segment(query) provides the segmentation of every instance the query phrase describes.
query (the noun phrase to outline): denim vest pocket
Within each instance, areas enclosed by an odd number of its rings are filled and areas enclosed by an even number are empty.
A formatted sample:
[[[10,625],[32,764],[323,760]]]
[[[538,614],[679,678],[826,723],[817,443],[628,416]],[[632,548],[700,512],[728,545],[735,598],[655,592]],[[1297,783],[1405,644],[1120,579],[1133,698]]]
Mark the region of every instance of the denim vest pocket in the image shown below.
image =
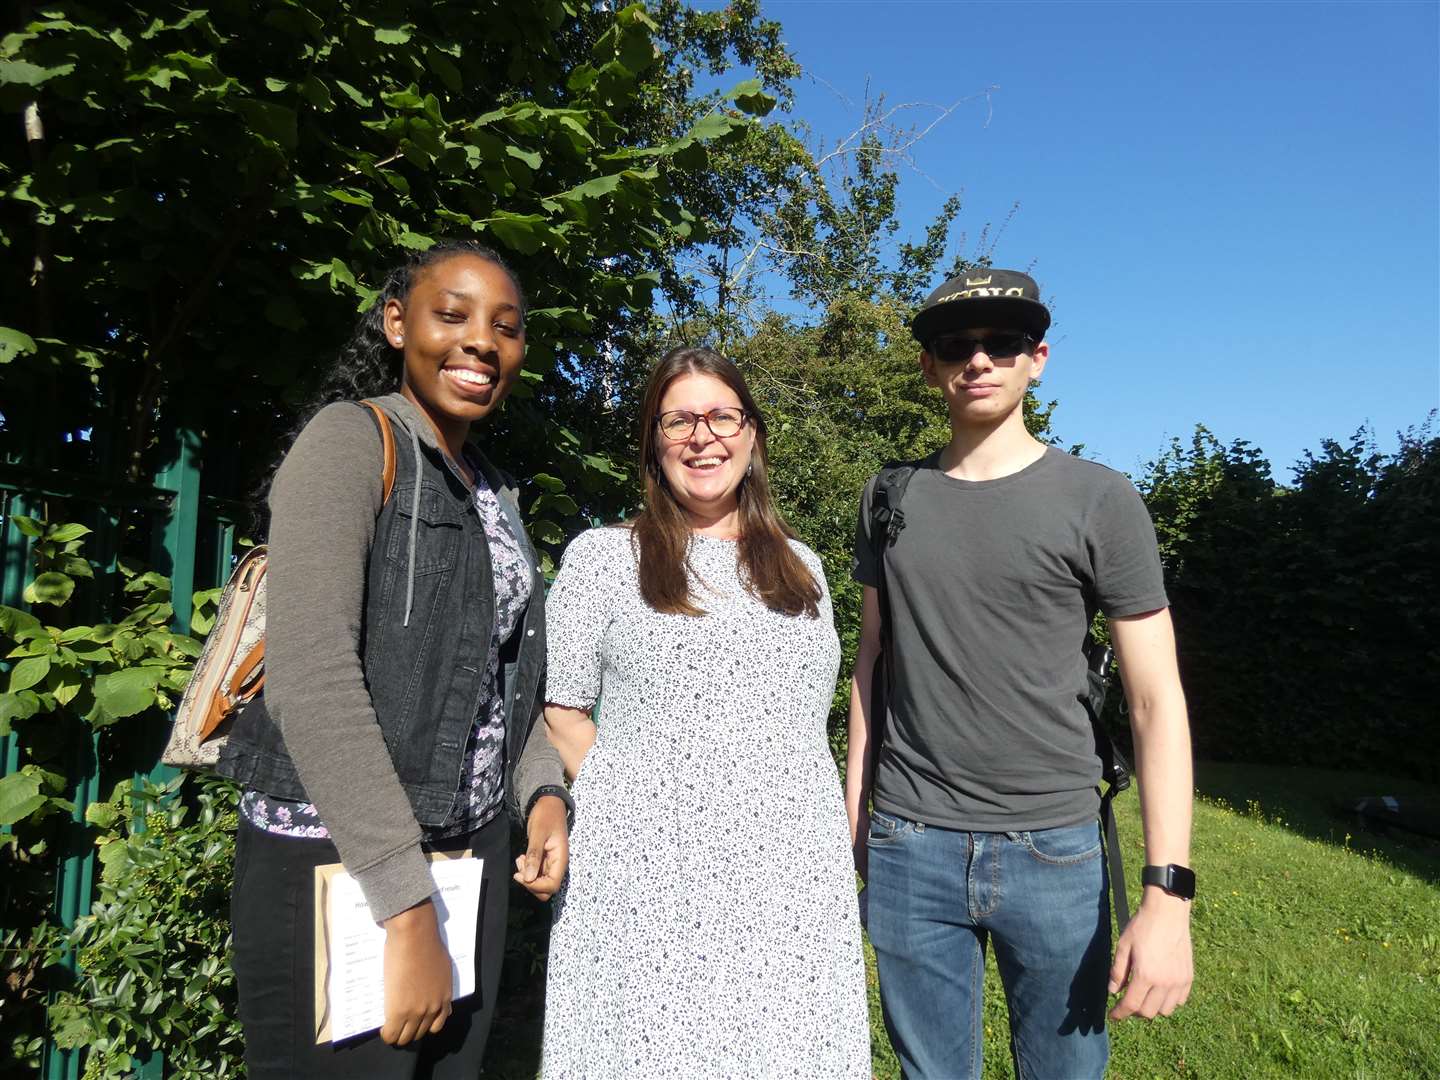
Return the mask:
[[[1042,862],[1059,865],[1077,864],[1099,857],[1102,851],[1098,822],[1086,821],[1079,824],[1020,833],[1020,842],[1031,855]]]
[[[464,509],[451,494],[429,483],[421,483],[418,514],[411,515],[414,504],[414,485],[396,485],[392,495],[397,518],[386,549],[387,560],[399,567],[402,574],[408,573],[410,558],[410,532],[412,516],[418,519],[415,532],[415,572],[417,576],[446,572],[454,567],[464,528]]]

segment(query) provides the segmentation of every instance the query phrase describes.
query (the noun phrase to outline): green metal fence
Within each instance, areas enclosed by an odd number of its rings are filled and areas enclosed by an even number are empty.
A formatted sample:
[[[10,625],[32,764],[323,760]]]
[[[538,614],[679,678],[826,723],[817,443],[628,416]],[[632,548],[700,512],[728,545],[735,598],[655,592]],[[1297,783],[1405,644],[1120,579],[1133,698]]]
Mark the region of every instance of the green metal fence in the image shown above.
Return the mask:
[[[150,567],[171,577],[175,632],[189,632],[192,591],[221,584],[229,573],[236,540],[235,504],[201,494],[200,436],[183,428],[167,437],[163,464],[146,483],[104,482],[86,474],[39,467],[23,460],[0,463],[0,604],[24,608],[23,590],[31,575],[31,542],[10,519],[18,515],[79,522],[92,529],[84,550],[97,575],[92,587],[77,591],[76,605],[81,621],[102,621],[106,613],[106,584],[114,580],[117,559],[123,550],[148,550]],[[67,839],[55,852],[53,914],[66,930],[91,908],[96,862],[95,846],[85,826],[86,808],[100,797],[99,735],[87,733],[70,746],[72,786],[66,797],[75,803]],[[164,724],[153,720],[148,731],[133,731],[134,776],[160,783],[173,778],[174,771],[157,763],[157,752],[164,734]],[[62,1049],[47,1041],[42,1066],[43,1080],[79,1080],[83,1052]],[[19,738],[0,735],[0,777],[20,768]],[[160,1055],[150,1055],[137,1074],[147,1080],[158,1080],[165,1072]],[[75,958],[67,955],[63,966],[74,976]]]

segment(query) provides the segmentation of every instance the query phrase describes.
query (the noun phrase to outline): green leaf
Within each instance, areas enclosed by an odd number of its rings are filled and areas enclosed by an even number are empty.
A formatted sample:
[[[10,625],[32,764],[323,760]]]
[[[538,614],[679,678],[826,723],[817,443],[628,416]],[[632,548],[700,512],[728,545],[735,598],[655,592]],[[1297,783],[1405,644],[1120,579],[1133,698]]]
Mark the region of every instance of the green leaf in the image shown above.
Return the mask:
[[[109,830],[123,817],[123,811],[119,806],[108,802],[96,802],[88,805],[85,812],[85,821],[103,830]]]
[[[537,152],[526,151],[512,144],[507,144],[505,148],[507,154],[521,161],[533,170],[539,170],[543,163],[542,155]]]
[[[530,514],[536,516],[545,513],[560,516],[567,516],[577,513],[579,509],[578,504],[569,495],[554,493],[543,493],[531,505]]]
[[[75,70],[75,64],[71,63],[50,67],[44,67],[24,61],[11,60],[0,62],[0,85],[39,86],[52,79],[69,74]]]
[[[415,84],[412,84],[404,90],[382,93],[381,98],[383,103],[393,108],[403,110],[416,110],[423,106],[424,100]]]
[[[778,103],[777,99],[764,91],[762,81],[758,78],[744,81],[733,88],[725,95],[725,99],[734,101],[741,110],[753,116],[764,116],[769,114]]]
[[[51,664],[51,657],[47,655],[20,660],[11,671],[8,692],[14,694],[22,690],[26,690],[40,683],[48,674]]]
[[[41,793],[41,782],[39,777],[25,771],[19,771],[0,779],[0,826],[14,825],[45,805],[49,800],[47,796]]]
[[[75,577],[80,577],[90,579],[94,577],[93,570],[88,560],[81,556],[75,555],[63,555],[56,560],[55,567],[59,572]]]
[[[56,606],[62,606],[68,601],[73,593],[75,585],[74,580],[66,574],[50,571],[37,576],[24,591],[24,597],[28,603],[46,603]]]
[[[424,51],[424,58],[427,65],[441,80],[450,91],[458,93],[463,89],[463,78],[460,70],[450,58],[437,49],[427,47]]]
[[[560,527],[555,522],[545,519],[531,520],[529,527],[530,533],[536,542],[554,545],[558,545],[564,542],[564,534]]]
[[[713,111],[700,119],[690,130],[684,138],[699,141],[709,141],[723,138],[742,125],[743,121],[738,120],[719,112]]]
[[[33,518],[20,515],[12,515],[9,520],[25,535],[34,538],[43,538],[45,527],[44,523]]]
[[[595,198],[612,193],[618,186],[622,179],[622,174],[615,174],[595,178],[570,189],[556,198],[563,198],[578,199]]]
[[[323,112],[330,112],[334,107],[334,102],[329,90],[324,81],[312,74],[306,77],[300,85],[300,90],[307,102],[317,109]]]
[[[381,44],[394,45],[404,44],[411,41],[413,26],[407,25],[397,28],[376,28],[374,32],[375,40]]]
[[[555,493],[563,492],[566,486],[563,480],[547,473],[535,473],[532,477],[534,483],[545,491]]]
[[[421,251],[427,250],[436,243],[435,239],[414,232],[404,228],[397,238],[399,243],[410,250]]]
[[[252,130],[287,150],[294,150],[298,144],[297,115],[293,109],[276,103],[251,99],[236,100],[234,107],[245,119]]]
[[[330,279],[333,287],[337,283],[347,285],[352,289],[358,288],[357,281],[349,266],[338,257],[334,257],[329,266]]]
[[[71,673],[59,674],[58,677],[53,677],[58,673],[52,672],[52,685],[50,689],[54,696],[57,704],[61,706],[68,705],[78,694],[83,686],[79,676]]]
[[[14,720],[27,718],[36,714],[40,708],[39,696],[30,691],[22,691],[18,693],[8,693],[0,694],[0,736],[9,735],[12,729],[11,725]]]
[[[342,80],[336,79],[335,84],[350,100],[364,108],[369,108],[373,106],[374,102],[372,98],[364,94],[354,86]]]
[[[541,248],[545,237],[550,231],[547,219],[541,214],[522,215],[501,211],[483,222],[507,247],[526,255],[536,254]]]
[[[37,349],[35,340],[28,335],[13,328],[0,326],[0,364],[8,363],[20,356],[35,353]]]
[[[59,542],[69,542],[90,534],[92,530],[81,524],[75,523],[66,523],[55,527],[53,532],[48,533],[47,539]]]
[[[45,634],[40,620],[31,614],[12,607],[0,605],[0,633],[18,640],[28,640],[36,636]]]
[[[96,677],[93,688],[96,701],[111,717],[121,718],[137,714],[154,705],[156,701],[156,687],[163,673],[160,669],[152,667],[130,667]]]
[[[374,206],[373,197],[368,192],[360,191],[354,191],[338,188],[331,188],[326,191],[326,195],[330,198],[345,204],[369,208]]]

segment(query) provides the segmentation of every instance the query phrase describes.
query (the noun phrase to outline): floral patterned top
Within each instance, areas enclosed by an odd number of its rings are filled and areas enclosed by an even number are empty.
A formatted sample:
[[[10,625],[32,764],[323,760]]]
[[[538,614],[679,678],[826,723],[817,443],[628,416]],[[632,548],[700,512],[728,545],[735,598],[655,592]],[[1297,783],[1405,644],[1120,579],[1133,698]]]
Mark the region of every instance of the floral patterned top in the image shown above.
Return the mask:
[[[515,534],[494,491],[477,470],[475,500],[489,545],[495,598],[495,614],[483,683],[482,706],[467,742],[461,792],[444,823],[426,830],[426,840],[436,840],[471,832],[495,817],[503,808],[504,695],[500,684],[500,650],[517,628],[531,594],[530,564],[522,542]],[[247,790],[240,801],[240,815],[252,825],[273,834],[327,840],[330,835],[312,803],[272,798],[259,791]]]

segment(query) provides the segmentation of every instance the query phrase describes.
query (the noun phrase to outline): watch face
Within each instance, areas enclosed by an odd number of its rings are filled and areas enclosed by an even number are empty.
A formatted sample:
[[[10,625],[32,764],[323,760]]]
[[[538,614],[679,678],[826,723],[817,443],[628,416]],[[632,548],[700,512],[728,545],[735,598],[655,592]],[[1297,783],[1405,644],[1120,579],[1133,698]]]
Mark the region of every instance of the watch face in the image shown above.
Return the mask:
[[[1189,868],[1172,864],[1168,867],[1170,879],[1168,890],[1178,896],[1185,899],[1193,899],[1196,888],[1196,878],[1194,872]]]

